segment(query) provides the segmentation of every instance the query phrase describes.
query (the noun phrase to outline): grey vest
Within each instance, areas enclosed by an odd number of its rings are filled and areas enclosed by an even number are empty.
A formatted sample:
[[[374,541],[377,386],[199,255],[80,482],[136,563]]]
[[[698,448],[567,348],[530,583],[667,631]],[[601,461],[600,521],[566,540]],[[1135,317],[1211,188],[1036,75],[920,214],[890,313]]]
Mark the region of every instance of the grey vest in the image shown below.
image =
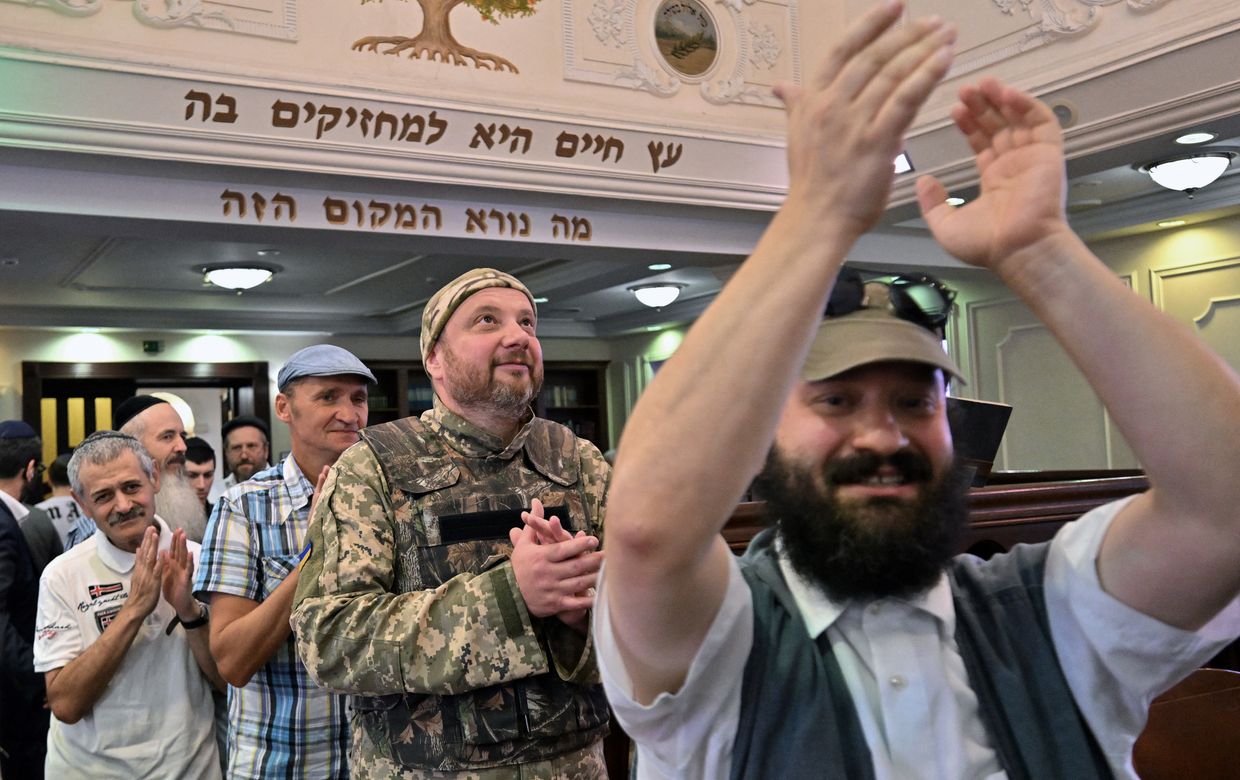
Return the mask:
[[[1078,710],[1053,648],[1042,590],[1042,580],[1049,544],[1019,546],[986,562],[965,555],[955,558],[948,570],[957,619],[956,638],[983,721],[1001,764],[1011,780],[1087,779],[1113,777],[1105,757]],[[742,571],[751,591],[754,609],[754,643],[744,672],[740,715],[732,759],[731,777],[830,780],[874,778],[872,760],[850,695],[837,662],[824,635],[812,641],[780,571],[773,546],[775,529],[767,529],[756,537],[742,560]]]
[[[512,551],[505,524],[537,497],[576,530],[598,535],[597,521],[589,516],[579,472],[576,437],[565,427],[535,417],[520,453],[510,459],[465,457],[450,448],[418,418],[409,418],[364,429],[361,436],[373,450],[392,489],[396,509],[396,568],[393,592],[402,593],[431,589],[462,573],[478,575],[504,562]],[[563,681],[553,671],[456,695],[410,694],[353,698],[354,705],[375,744],[391,744],[394,760],[408,768],[459,771],[537,761],[577,750],[600,739],[607,732],[608,708],[600,685],[579,685]]]

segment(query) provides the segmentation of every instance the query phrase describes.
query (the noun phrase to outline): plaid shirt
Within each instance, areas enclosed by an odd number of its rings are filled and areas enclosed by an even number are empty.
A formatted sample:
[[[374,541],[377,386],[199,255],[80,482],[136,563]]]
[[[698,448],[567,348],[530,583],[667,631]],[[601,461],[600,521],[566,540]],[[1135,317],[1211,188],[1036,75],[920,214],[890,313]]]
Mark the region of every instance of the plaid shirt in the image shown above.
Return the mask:
[[[348,776],[347,759],[349,736],[345,698],[317,687],[296,655],[294,638],[290,635],[283,645],[243,688],[229,687],[229,750],[227,775],[231,778],[266,778],[285,777],[342,778]],[[290,455],[282,464],[254,474],[252,478],[229,489],[217,503],[208,524],[194,586],[196,595],[223,593],[260,602],[267,598],[295,567],[306,539],[313,487]]]

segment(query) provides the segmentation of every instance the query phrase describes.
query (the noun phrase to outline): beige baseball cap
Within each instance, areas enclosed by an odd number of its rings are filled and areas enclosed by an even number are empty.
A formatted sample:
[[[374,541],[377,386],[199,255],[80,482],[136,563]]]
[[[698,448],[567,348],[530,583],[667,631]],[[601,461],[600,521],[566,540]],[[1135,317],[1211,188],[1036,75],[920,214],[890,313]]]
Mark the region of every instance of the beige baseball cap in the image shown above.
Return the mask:
[[[865,306],[848,314],[824,319],[811,345],[807,359],[801,372],[801,379],[815,381],[832,377],[861,366],[879,362],[896,361],[922,363],[937,367],[963,383],[961,372],[944,348],[940,336],[925,327],[897,316],[891,304],[889,288],[884,284],[873,282],[865,284]]]
[[[424,366],[430,352],[451,316],[464,300],[480,290],[497,287],[506,287],[520,291],[528,298],[536,314],[537,308],[532,294],[527,287],[512,275],[491,268],[477,268],[466,272],[442,287],[429,299],[422,314],[420,339],[421,356]]]

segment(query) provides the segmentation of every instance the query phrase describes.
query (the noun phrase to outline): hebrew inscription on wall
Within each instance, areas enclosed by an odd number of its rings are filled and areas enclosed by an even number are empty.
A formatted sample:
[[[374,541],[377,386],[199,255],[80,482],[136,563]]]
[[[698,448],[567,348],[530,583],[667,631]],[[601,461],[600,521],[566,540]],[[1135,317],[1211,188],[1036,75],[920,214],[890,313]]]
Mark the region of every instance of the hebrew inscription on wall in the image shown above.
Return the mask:
[[[533,153],[540,159],[569,161],[600,168],[623,168],[658,174],[676,166],[686,153],[683,141],[640,135],[641,145],[609,133],[563,128],[556,133],[523,125],[517,120],[457,122],[433,109],[399,112],[350,103],[278,97],[268,105],[242,106],[233,94],[205,89],[191,89],[185,92],[181,117],[190,126],[237,125],[244,112],[254,111],[273,130],[289,132],[309,140],[343,140],[385,147],[414,147],[463,148],[491,157],[524,157]]]
[[[590,243],[593,237],[593,224],[589,218],[571,213],[513,210],[488,205],[464,206],[446,203],[432,203],[330,195],[301,204],[296,196],[282,192],[266,192],[227,188],[219,193],[220,214],[229,220],[244,223],[294,226],[298,222],[299,213],[304,217],[300,226],[331,227],[372,232],[393,232],[467,236],[568,243]]]

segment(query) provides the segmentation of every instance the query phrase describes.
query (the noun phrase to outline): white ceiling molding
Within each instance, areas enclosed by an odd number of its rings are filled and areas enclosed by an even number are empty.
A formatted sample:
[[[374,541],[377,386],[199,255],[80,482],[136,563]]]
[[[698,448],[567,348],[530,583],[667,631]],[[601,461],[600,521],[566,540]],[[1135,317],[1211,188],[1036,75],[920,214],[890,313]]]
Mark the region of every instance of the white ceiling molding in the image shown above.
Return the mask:
[[[717,105],[737,103],[782,109],[782,103],[771,93],[770,85],[780,78],[800,83],[801,61],[798,30],[798,0],[713,0],[699,0],[710,15],[718,35],[718,50],[714,64],[700,76],[687,76],[667,66],[655,40],[656,16],[662,4],[657,0],[563,0],[561,8],[565,79],[643,91],[662,97],[676,96],[684,86],[697,86],[701,99]]]
[[[246,35],[286,40],[297,40],[297,0],[231,0],[227,3],[208,0],[131,0],[132,16],[141,23],[156,29],[186,28],[208,30],[238,35]],[[82,17],[95,15],[105,6],[103,0],[0,0],[21,5],[43,7],[67,16]],[[114,1],[108,6],[117,6]]]

